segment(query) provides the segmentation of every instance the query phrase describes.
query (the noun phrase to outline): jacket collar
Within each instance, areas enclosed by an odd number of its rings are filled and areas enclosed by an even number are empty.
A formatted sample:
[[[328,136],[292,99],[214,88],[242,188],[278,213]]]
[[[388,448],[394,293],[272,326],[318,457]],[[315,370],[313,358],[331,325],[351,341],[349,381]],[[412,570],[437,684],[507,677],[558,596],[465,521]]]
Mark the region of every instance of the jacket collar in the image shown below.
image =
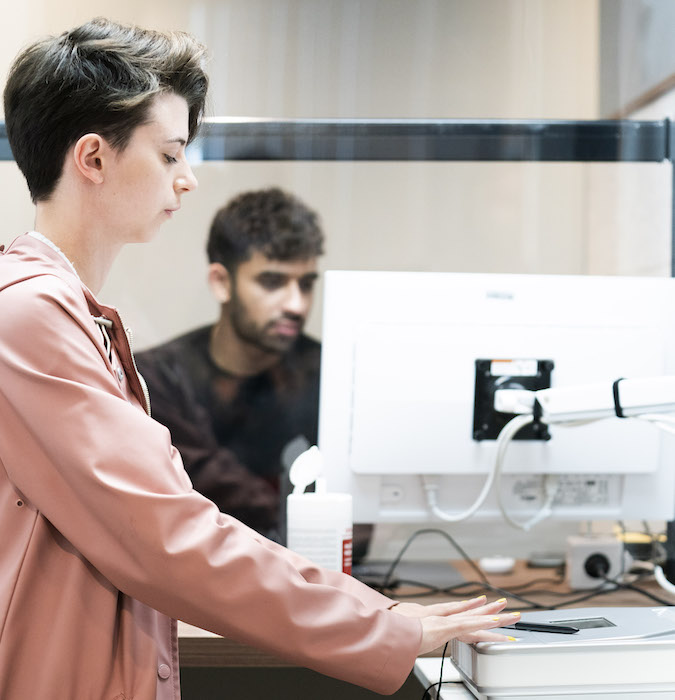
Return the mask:
[[[37,237],[29,233],[25,233],[16,238],[3,252],[5,258],[10,261],[14,258],[24,264],[5,268],[5,274],[0,279],[0,288],[40,274],[56,274],[64,280],[75,289],[85,288],[74,268],[63,253],[54,244],[45,242],[41,237]]]
[[[107,315],[111,314],[118,315],[117,308],[101,303],[94,294],[80,279],[73,265],[57,246],[43,236],[30,233],[25,233],[16,238],[4,251],[0,251],[0,258],[4,257],[10,259],[14,258],[23,264],[6,266],[0,275],[0,289],[29,278],[45,274],[51,274],[56,275],[66,282],[74,291],[83,294],[89,305],[93,316]]]
[[[30,236],[43,243],[56,252],[66,261],[68,265],[80,280],[81,281],[78,273],[73,264],[58,246],[52,241],[42,234],[36,231],[30,231],[26,234]]]

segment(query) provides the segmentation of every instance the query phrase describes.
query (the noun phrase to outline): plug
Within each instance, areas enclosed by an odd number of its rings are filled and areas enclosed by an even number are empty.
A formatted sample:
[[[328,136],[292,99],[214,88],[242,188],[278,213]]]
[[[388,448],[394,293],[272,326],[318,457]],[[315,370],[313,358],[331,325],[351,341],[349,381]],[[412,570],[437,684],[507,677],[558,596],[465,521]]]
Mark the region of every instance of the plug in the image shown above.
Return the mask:
[[[594,553],[587,558],[584,564],[584,570],[590,578],[603,579],[607,577],[611,568],[611,564],[607,556],[603,553]]]
[[[572,589],[590,589],[599,587],[605,578],[614,578],[624,572],[624,555],[623,544],[617,537],[605,535],[572,535],[567,538],[566,575],[567,582]]]
[[[494,392],[494,408],[496,412],[511,414],[532,414],[534,409],[534,404],[536,395],[534,391],[523,389],[499,389]]]

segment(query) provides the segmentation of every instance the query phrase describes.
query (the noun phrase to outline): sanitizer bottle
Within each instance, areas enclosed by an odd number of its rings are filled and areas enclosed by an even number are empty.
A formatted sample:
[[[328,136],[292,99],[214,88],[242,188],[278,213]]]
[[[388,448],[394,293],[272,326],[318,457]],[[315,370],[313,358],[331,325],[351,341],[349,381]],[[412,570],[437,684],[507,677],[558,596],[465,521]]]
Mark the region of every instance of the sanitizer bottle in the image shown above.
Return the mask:
[[[297,458],[292,465],[289,474],[290,481],[294,488],[287,498],[287,544],[288,548],[306,557],[324,568],[351,574],[352,560],[352,499],[350,493],[327,493],[325,481],[322,475],[323,468],[322,457],[317,447],[313,446]],[[306,493],[305,488],[314,482],[316,491]]]

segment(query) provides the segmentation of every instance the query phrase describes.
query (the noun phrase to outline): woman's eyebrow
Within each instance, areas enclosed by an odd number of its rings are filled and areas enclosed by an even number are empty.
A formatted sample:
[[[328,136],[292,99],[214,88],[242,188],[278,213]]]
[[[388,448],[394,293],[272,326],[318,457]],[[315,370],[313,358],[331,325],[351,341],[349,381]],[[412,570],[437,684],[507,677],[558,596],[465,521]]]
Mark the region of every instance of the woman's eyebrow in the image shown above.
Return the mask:
[[[178,143],[184,147],[187,143],[186,139],[180,137],[175,137],[173,138],[166,139],[165,143]]]

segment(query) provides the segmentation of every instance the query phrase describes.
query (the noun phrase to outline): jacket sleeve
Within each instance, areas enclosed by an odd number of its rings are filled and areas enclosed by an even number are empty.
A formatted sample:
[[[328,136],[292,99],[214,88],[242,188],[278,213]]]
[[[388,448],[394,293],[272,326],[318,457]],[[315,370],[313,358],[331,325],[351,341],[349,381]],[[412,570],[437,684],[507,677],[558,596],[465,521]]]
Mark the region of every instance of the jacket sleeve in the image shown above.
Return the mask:
[[[128,400],[98,350],[96,330],[83,299],[58,279],[45,277],[16,284],[0,292],[0,417],[0,455],[7,474],[31,507],[36,508],[114,587],[168,615],[269,652],[318,671],[384,693],[395,692],[411,671],[421,638],[421,623],[386,609],[393,603],[347,576],[318,569],[308,561],[261,537],[234,519],[220,513],[212,503],[193,490],[167,430]]]
[[[180,453],[186,470],[195,489],[214,502],[220,510],[246,522],[256,530],[264,532],[276,526],[279,515],[279,494],[268,481],[253,473],[239,461],[233,452],[219,445],[212,428],[211,419],[206,410],[197,400],[187,378],[175,358],[158,349],[140,353],[136,359],[138,367],[147,384],[150,394],[153,418],[170,430],[172,443]]]

